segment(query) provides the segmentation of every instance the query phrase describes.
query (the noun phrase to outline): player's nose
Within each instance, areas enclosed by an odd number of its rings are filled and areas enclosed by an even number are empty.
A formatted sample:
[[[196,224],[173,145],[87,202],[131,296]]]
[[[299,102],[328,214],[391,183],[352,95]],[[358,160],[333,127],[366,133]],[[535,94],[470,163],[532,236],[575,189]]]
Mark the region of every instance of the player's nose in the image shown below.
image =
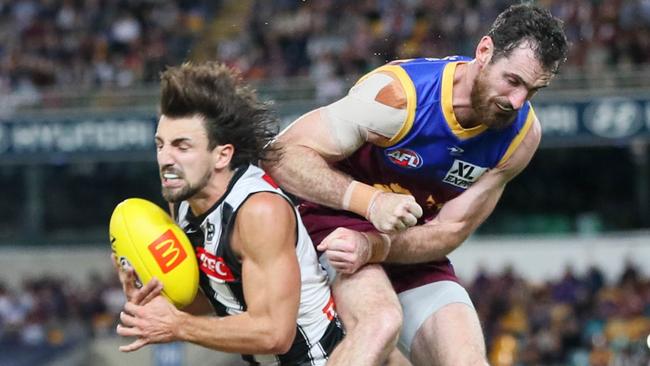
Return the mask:
[[[173,165],[174,162],[173,157],[171,153],[169,148],[163,146],[159,148],[158,147],[157,155],[157,159],[159,166],[163,167],[161,166]]]
[[[526,102],[528,93],[524,90],[517,89],[510,94],[508,98],[509,102],[513,109],[518,110],[523,107],[524,103]]]

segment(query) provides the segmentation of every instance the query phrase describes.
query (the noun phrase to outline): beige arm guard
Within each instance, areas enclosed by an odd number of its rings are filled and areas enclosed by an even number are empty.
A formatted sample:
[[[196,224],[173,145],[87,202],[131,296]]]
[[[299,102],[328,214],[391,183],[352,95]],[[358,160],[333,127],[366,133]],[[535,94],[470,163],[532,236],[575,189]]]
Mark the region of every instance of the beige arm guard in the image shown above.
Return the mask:
[[[371,75],[354,86],[345,97],[329,105],[324,108],[324,117],[329,125],[333,141],[338,147],[340,152],[346,157],[368,140],[368,131],[390,139],[399,132],[407,117],[407,109],[400,109],[391,107],[376,101],[377,97],[381,90],[394,80],[389,76],[381,73]]]

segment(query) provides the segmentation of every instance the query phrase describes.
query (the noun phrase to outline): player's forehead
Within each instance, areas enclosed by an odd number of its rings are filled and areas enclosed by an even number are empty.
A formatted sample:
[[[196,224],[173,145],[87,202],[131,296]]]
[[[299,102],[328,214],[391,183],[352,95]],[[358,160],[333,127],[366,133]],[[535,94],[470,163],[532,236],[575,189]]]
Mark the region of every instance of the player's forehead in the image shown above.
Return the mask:
[[[189,117],[172,118],[162,114],[159,119],[155,136],[156,140],[171,141],[178,139],[187,139],[197,141],[207,140],[207,133],[205,129],[202,117],[197,115]]]
[[[515,48],[508,55],[500,58],[495,64],[499,71],[506,75],[512,75],[522,79],[526,84],[537,87],[542,87],[548,85],[553,77],[553,73],[545,68],[537,57],[534,50],[525,43]]]

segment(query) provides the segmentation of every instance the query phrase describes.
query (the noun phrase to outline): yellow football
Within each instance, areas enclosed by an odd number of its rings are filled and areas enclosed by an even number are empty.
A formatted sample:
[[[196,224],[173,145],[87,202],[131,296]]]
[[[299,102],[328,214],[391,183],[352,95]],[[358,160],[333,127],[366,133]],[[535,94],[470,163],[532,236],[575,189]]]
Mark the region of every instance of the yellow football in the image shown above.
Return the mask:
[[[111,217],[109,230],[112,249],[122,267],[132,266],[143,285],[154,277],[161,281],[163,285],[162,292],[178,309],[188,305],[194,300],[198,289],[199,273],[197,260],[192,245],[183,231],[164,210],[152,202],[137,198],[131,198],[125,200],[116,206]]]

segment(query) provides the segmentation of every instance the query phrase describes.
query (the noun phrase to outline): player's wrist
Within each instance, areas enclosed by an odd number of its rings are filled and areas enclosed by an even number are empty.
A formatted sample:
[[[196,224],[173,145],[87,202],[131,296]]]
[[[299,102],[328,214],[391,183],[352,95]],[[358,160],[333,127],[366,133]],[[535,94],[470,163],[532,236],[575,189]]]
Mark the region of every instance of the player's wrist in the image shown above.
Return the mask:
[[[377,197],[381,192],[381,191],[369,185],[353,180],[348,186],[342,200],[341,205],[343,209],[357,214],[369,220],[372,207]]]
[[[172,335],[175,341],[182,341],[191,342],[196,341],[192,338],[193,333],[187,329],[191,322],[192,315],[183,311],[175,310],[174,313],[174,325],[171,327]]]
[[[386,260],[390,251],[391,245],[391,240],[388,234],[372,231],[362,233],[366,238],[368,242],[369,250],[368,259],[366,263],[380,263]]]

